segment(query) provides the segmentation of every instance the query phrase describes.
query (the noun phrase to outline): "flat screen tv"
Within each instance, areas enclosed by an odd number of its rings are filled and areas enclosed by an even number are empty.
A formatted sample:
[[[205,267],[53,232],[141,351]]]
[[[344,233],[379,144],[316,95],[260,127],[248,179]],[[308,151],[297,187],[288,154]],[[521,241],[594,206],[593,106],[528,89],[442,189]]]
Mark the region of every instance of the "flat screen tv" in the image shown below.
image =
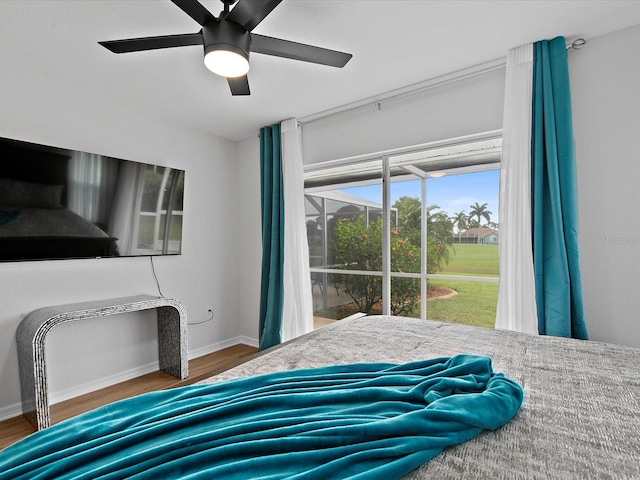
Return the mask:
[[[163,255],[181,254],[183,209],[184,179],[185,174],[183,170],[60,148],[0,138],[0,261],[15,261]]]

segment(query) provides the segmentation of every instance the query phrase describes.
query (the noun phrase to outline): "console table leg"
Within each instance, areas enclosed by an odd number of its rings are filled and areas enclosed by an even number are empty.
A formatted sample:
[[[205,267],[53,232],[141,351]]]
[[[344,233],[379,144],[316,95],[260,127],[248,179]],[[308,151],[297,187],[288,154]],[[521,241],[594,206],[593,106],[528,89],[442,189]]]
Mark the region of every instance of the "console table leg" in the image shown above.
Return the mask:
[[[20,378],[21,394],[23,414],[28,421],[38,429],[36,399],[37,393],[35,365],[34,357],[33,353],[34,349],[32,344],[29,339],[18,336],[18,355]]]
[[[38,430],[46,428],[50,425],[50,412],[48,400],[48,392],[45,349],[44,341],[46,336],[46,330],[41,330],[32,335],[28,333],[28,325],[22,328],[22,323],[18,329],[17,341],[21,389],[22,407],[25,418]]]
[[[187,334],[186,316],[181,314],[178,310],[171,306],[156,307],[157,315],[158,331],[159,365],[161,370],[179,379],[184,379],[188,377]]]

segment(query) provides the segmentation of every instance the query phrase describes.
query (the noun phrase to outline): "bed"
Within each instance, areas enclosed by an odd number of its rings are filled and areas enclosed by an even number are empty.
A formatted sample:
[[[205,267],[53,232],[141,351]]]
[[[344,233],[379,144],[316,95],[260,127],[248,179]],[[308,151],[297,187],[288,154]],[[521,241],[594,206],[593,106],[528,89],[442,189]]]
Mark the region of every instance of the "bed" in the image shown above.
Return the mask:
[[[0,212],[8,212],[16,217],[14,221],[0,226],[0,260],[51,259],[87,257],[101,257],[114,256],[116,249],[116,239],[108,235],[98,227],[68,209],[48,209],[7,206],[0,206]]]
[[[524,402],[515,416],[503,426],[492,431],[484,431],[468,441],[447,448],[433,459],[406,473],[405,479],[640,479],[640,420],[638,415],[640,404],[640,349],[602,343],[522,334],[440,322],[388,316],[369,316],[337,322],[262,353],[247,361],[213,377],[200,379],[186,389],[211,388],[288,372],[304,372],[312,369],[351,365],[384,363],[402,365],[434,358],[457,358],[461,353],[490,358],[494,369],[519,383],[524,389]],[[59,424],[77,436],[84,436],[118,419],[111,407],[103,407],[99,423],[90,423],[85,416]],[[39,445],[57,441],[55,426],[34,435]],[[255,478],[238,470],[232,478]],[[381,478],[365,473],[356,478]],[[180,473],[175,473],[162,478],[180,478]],[[345,478],[345,474],[319,478]],[[120,409],[127,411],[135,400]],[[298,478],[316,478],[303,474]],[[181,396],[190,390],[180,390]]]
[[[0,178],[0,261],[25,260],[113,256],[116,251],[116,239],[108,235],[97,226],[63,206],[62,201],[63,185],[48,185],[7,178]]]
[[[440,455],[407,475],[406,479],[640,479],[640,349],[595,342],[525,334],[440,322],[388,316],[370,316],[344,322],[340,321],[279,347],[266,354],[202,382],[210,382],[276,371],[345,363],[382,361],[400,363],[426,358],[455,355],[462,352],[486,355],[492,358],[495,370],[504,372],[522,384],[526,393],[523,407],[515,418],[495,432],[486,432],[471,440],[446,450]]]

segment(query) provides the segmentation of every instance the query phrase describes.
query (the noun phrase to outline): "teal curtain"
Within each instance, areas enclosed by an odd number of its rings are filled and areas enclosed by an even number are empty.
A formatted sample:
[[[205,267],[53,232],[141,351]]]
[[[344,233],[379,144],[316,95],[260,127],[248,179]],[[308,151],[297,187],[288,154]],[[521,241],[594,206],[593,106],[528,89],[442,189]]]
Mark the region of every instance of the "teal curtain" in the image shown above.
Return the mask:
[[[281,343],[281,338],[284,298],[284,206],[280,124],[269,127],[263,127],[260,132],[261,196],[262,218],[262,266],[259,335],[259,346],[262,350]]]
[[[583,309],[578,237],[578,217],[575,154],[573,134],[569,74],[565,37],[558,37],[550,41],[545,40],[534,44],[533,116],[532,121],[532,200],[533,246],[539,333],[549,335],[588,339]]]

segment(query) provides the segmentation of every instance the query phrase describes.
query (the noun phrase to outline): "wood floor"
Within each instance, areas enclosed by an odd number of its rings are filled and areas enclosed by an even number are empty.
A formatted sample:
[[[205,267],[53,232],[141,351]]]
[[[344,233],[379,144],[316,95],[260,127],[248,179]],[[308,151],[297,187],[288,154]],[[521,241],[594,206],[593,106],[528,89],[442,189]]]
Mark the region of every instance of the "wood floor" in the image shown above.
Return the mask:
[[[160,371],[155,372],[139,377],[56,404],[51,406],[52,424],[106,404],[147,392],[166,389],[189,384],[225,370],[245,361],[258,350],[254,347],[239,344],[190,361],[189,366],[189,378],[185,380],[180,380],[170,375]],[[36,431],[33,426],[22,416],[0,422],[0,450]]]

